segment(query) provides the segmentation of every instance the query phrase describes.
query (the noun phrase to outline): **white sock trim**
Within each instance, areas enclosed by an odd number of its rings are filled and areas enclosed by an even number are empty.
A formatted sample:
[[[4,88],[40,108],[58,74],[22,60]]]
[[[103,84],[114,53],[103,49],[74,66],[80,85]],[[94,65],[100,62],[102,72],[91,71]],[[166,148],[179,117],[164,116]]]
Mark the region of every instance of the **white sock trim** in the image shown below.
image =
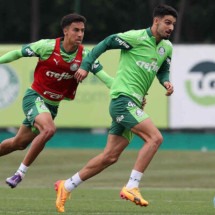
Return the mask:
[[[130,176],[129,180],[126,186],[126,188],[131,189],[137,187],[139,187],[139,184],[143,175],[144,174],[140,172],[133,169]]]
[[[66,180],[64,185],[66,190],[69,192],[70,192],[77,187],[83,182],[80,177],[79,174],[80,173],[77,173],[70,178]]]
[[[17,173],[19,173],[20,174],[23,179],[29,167],[25,165],[22,163],[21,163],[17,171]]]

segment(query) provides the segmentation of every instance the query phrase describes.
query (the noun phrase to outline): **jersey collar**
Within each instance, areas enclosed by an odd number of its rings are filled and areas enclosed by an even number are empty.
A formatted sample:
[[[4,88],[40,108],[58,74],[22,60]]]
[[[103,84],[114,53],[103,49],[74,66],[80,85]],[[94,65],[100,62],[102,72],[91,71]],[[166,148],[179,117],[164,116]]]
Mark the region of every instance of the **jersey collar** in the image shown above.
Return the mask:
[[[149,37],[152,37],[153,36],[151,31],[150,27],[146,29],[146,31]]]
[[[146,29],[146,31],[151,40],[154,41],[154,42],[157,46],[162,40],[158,43],[157,44],[156,39],[153,35],[150,27]]]

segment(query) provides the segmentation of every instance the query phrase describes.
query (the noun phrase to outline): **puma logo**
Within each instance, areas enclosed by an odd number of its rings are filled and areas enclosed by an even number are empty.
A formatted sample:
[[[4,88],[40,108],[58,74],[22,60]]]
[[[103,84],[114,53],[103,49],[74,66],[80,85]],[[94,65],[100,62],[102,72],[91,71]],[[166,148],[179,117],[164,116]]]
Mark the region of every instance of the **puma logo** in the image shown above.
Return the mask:
[[[55,58],[53,59],[56,64],[57,66],[59,62],[59,60],[58,62]]]

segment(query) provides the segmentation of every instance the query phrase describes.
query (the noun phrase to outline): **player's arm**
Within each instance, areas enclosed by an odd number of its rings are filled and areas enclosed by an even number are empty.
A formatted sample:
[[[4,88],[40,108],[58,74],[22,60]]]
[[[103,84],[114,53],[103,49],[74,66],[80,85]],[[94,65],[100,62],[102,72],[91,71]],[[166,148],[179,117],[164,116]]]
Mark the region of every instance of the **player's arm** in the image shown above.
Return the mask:
[[[21,49],[17,50],[14,50],[9,52],[5,54],[0,57],[0,64],[8,63],[16,60],[23,57],[30,57],[34,56],[38,57],[40,55],[38,55],[35,47],[39,47],[42,46],[42,40],[37,42],[25,45],[23,45]]]
[[[14,51],[10,51],[0,57],[0,64],[8,63],[16,60],[22,57],[23,57],[22,52],[21,50],[12,50]]]
[[[171,59],[168,57],[163,63],[159,70],[158,69],[157,75],[156,75],[158,79],[161,84],[162,85],[166,88],[167,92],[166,93],[167,96],[170,96],[173,92],[174,91],[173,86],[169,79],[169,75],[170,63]]]
[[[91,52],[89,52],[87,56],[83,61],[81,65],[81,68],[87,71],[89,71],[93,63],[100,55],[108,50],[115,49],[130,49],[132,48],[130,44],[129,44],[124,40],[123,40],[116,34],[109,36],[99,43],[93,48]]]
[[[103,83],[107,86],[106,87],[110,89],[112,85],[114,78],[112,77],[103,70],[103,66],[100,64],[98,60],[96,60],[93,64],[90,71],[91,72]]]
[[[114,78],[112,77],[103,70],[101,70],[94,75],[102,82],[106,85],[106,87],[110,89],[114,80]]]
[[[91,67],[94,62],[100,55],[108,50],[115,49],[121,49],[128,50],[132,48],[132,47],[129,43],[122,39],[116,34],[114,34],[109,36],[99,43],[93,48],[91,52],[90,51],[84,60],[83,60],[81,65],[78,71],[76,72],[75,77],[78,80],[76,81],[81,81],[87,76],[87,72],[89,72]]]

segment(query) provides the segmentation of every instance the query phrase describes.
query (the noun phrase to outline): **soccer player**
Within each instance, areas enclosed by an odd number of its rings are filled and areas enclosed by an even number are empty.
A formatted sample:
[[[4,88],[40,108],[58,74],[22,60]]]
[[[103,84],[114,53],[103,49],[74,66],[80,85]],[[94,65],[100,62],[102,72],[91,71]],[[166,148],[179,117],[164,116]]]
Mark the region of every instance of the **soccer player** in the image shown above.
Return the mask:
[[[23,46],[21,50],[15,50],[7,53],[0,57],[0,64],[7,63],[18,59],[22,57],[30,57],[34,56],[40,58],[34,72],[34,79],[32,85],[27,89],[23,99],[23,110],[26,117],[15,136],[11,138],[2,141],[0,145],[0,156],[3,156],[17,150],[24,150],[31,142],[31,145],[27,153],[18,169],[13,176],[6,179],[6,183],[12,188],[15,188],[23,179],[29,167],[43,149],[48,140],[53,136],[56,130],[54,119],[57,115],[58,108],[61,100],[66,99],[73,100],[77,91],[78,83],[74,76],[82,61],[86,56],[89,51],[81,45],[84,35],[86,18],[78,14],[68,14],[62,18],[61,25],[64,35],[62,38],[50,39],[43,39],[33,43]],[[114,79],[104,72],[99,62],[95,61],[90,71],[110,88],[110,87]]]
[[[124,33],[120,33],[109,36],[94,47],[93,49],[83,61],[75,76],[79,82],[87,76],[93,62],[105,51],[111,49],[121,49],[121,53],[119,65],[117,73],[111,88],[110,94],[112,99],[110,105],[110,114],[112,118],[112,125],[111,125],[106,146],[103,152],[89,161],[82,169],[67,180],[60,180],[55,183],[55,189],[57,192],[56,207],[59,212],[64,212],[64,205],[72,190],[83,182],[99,173],[103,170],[117,161],[121,153],[128,145],[132,138],[133,133],[139,136],[144,142],[144,146],[140,149],[131,174],[127,183],[122,189],[120,193],[121,198],[129,200],[140,206],[148,206],[149,203],[141,196],[139,189],[139,184],[143,174],[162,142],[163,138],[160,132],[153,123],[146,112],[141,109],[141,103],[156,75],[159,80],[166,90],[166,96],[170,96],[173,92],[173,86],[169,79],[169,71],[172,53],[172,43],[168,40],[175,27],[176,21],[178,15],[176,10],[170,6],[166,5],[160,5],[154,8],[153,15],[153,22],[152,26],[146,29],[138,30],[132,30]]]

